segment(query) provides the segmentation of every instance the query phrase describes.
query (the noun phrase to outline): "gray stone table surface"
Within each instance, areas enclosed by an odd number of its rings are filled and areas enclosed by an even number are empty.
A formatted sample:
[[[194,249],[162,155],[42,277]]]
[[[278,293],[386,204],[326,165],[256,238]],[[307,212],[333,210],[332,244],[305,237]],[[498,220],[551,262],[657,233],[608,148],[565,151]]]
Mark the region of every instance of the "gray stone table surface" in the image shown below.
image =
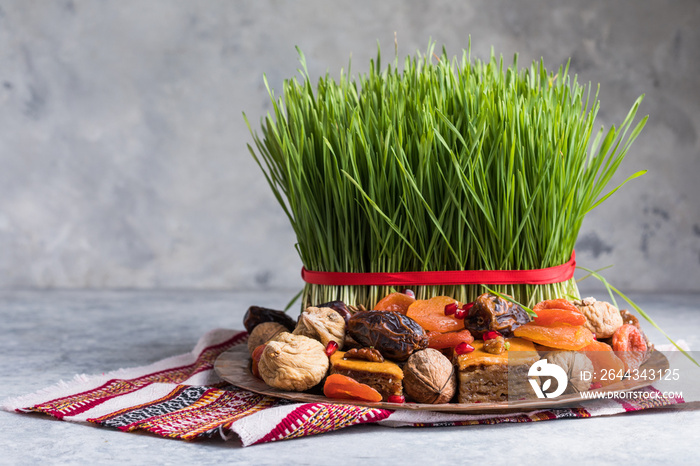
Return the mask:
[[[372,425],[352,427],[334,433],[243,448],[237,438],[226,442],[216,439],[188,442],[58,421],[45,416],[0,412],[0,464],[106,464],[121,463],[144,464],[320,464],[331,466],[346,464],[504,464],[508,460],[516,464],[569,463],[631,463],[697,464],[700,410],[665,409],[602,418],[561,420],[535,423],[433,428],[392,428]],[[0,291],[0,399],[32,392],[83,372],[88,374],[147,364],[165,357],[190,351],[200,336],[215,327],[240,328],[243,314],[250,304],[281,307],[293,293],[145,291]],[[694,349],[700,348],[700,295],[634,296],[669,334],[685,341]],[[649,330],[651,341],[664,342],[659,333]]]

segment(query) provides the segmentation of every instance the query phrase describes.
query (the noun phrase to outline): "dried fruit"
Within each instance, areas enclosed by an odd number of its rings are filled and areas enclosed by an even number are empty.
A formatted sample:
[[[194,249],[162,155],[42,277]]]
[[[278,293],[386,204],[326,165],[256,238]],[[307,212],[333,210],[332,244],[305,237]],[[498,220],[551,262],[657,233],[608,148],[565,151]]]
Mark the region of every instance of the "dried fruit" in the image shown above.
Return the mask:
[[[587,329],[581,326],[556,326],[546,327],[537,325],[533,323],[529,323],[519,327],[514,331],[514,335],[544,346],[560,349],[575,351],[579,350],[588,345],[593,341],[593,334]]]
[[[326,355],[324,346],[317,340],[301,335],[294,335],[290,333],[282,333],[273,341],[266,344],[258,364],[258,369],[261,377],[265,383],[272,387],[283,390],[298,391],[304,391],[318,384],[327,373],[329,365],[329,359]]]
[[[459,355],[469,353],[474,351],[474,347],[470,344],[468,344],[464,342],[461,343],[455,347],[455,353]]]
[[[647,346],[644,337],[639,329],[629,324],[624,324],[616,330],[612,337],[612,348],[623,362],[625,366],[625,371],[637,369],[643,363],[647,356]]]
[[[574,303],[588,321],[583,325],[597,335],[598,338],[603,339],[611,337],[616,330],[624,323],[619,310],[611,304],[603,301],[597,301],[595,298],[589,297]]]
[[[533,311],[536,313],[541,310],[546,309],[558,309],[567,310],[575,312],[580,312],[575,304],[565,299],[562,298],[558,299],[554,299],[542,301],[534,306]]]
[[[342,316],[346,322],[352,315],[347,305],[342,301],[337,300],[317,305],[314,307],[323,308],[331,308]]]
[[[325,351],[326,354],[329,358],[333,354],[338,350],[339,346],[335,341],[332,340],[327,343]]]
[[[256,306],[250,306],[244,317],[243,323],[248,333],[251,333],[256,326],[264,322],[277,322],[285,326],[287,330],[291,332],[295,328],[296,322],[288,315],[284,312]]]
[[[428,346],[430,348],[439,349],[454,348],[461,343],[471,344],[475,339],[467,329],[456,332],[449,332],[445,333],[435,332],[428,332],[429,341]]]
[[[641,329],[638,318],[632,314],[627,310],[623,309],[619,311],[623,321],[623,324],[629,324]]]
[[[378,350],[385,358],[400,361],[406,360],[413,352],[427,347],[428,339],[423,330],[414,320],[402,314],[394,312],[388,312],[372,310],[355,313],[348,323],[348,333],[356,342],[365,347],[372,347]]]
[[[537,311],[537,317],[534,318],[533,322],[538,325],[545,326],[564,325],[579,326],[584,325],[587,321],[586,317],[580,312],[578,310],[574,311],[567,309],[544,308]]]
[[[258,367],[260,358],[262,357],[262,354],[266,345],[265,344],[261,344],[252,351],[251,358],[252,362],[251,363],[251,373],[257,378],[261,378]]]
[[[572,393],[586,391],[590,388],[590,380],[586,380],[585,375],[594,372],[594,367],[591,361],[582,353],[571,351],[557,351],[547,354],[546,358],[549,364],[555,364],[560,367],[566,372],[568,383],[564,393]]]
[[[405,403],[405,397],[402,395],[390,395],[387,400],[388,402],[393,403]]]
[[[408,295],[409,294],[395,292],[386,296],[374,306],[374,310],[398,312],[405,314],[412,303],[415,302],[415,298]]]
[[[610,346],[602,342],[594,341],[581,350],[591,361],[594,367],[593,382],[598,383],[602,386],[606,386],[621,380],[624,369],[624,364],[622,360],[617,357]]]
[[[301,314],[296,327],[293,332],[294,334],[307,336],[319,340],[325,347],[329,341],[334,341],[338,344],[339,348],[343,347],[345,337],[346,323],[343,317],[333,309],[327,308],[308,307]]]
[[[365,384],[360,383],[349,377],[341,374],[331,374],[326,379],[323,390],[325,396],[329,398],[338,399],[344,399],[359,400],[373,402],[378,402],[382,400],[381,394],[373,388]]]
[[[407,316],[413,319],[423,328],[430,331],[446,332],[457,331],[464,328],[464,321],[457,319],[453,316],[445,315],[446,306],[455,304],[455,299],[445,296],[438,296],[427,300],[417,300],[410,306],[407,312]]]
[[[273,339],[280,334],[287,331],[286,327],[277,322],[268,321],[270,322],[264,322],[256,326],[250,334],[247,343],[248,349],[250,354],[259,346]]]
[[[428,403],[433,404],[449,402],[454,395],[457,387],[456,375],[451,361],[436,349],[426,349],[413,353],[404,367],[404,389],[407,395],[419,403]]]
[[[521,325],[526,323],[530,320],[526,312],[518,305],[490,293],[485,293],[477,298],[464,321],[464,325],[476,338],[480,338],[484,332],[491,330],[499,331],[505,337],[509,337],[513,335],[513,331]]]

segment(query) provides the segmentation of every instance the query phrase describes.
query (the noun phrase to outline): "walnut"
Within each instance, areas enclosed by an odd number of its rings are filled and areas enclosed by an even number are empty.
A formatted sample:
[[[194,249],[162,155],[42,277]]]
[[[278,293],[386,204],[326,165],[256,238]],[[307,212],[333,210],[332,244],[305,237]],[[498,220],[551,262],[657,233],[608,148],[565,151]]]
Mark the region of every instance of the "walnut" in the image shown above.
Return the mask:
[[[574,301],[574,305],[583,313],[587,320],[584,326],[594,333],[599,340],[611,337],[616,330],[623,324],[623,320],[619,310],[611,304],[603,301],[597,301],[595,298],[589,297],[579,301]]]
[[[454,396],[457,386],[456,375],[451,361],[438,350],[429,348],[415,352],[409,357],[404,369],[404,389],[407,395],[420,403],[436,404],[449,402]]]
[[[320,383],[327,373],[329,365],[329,359],[325,352],[325,347],[318,341],[302,335],[295,335],[285,332],[277,336],[275,340],[267,343],[258,364],[258,370],[264,382],[270,386],[281,390],[304,391]]]
[[[342,359],[359,359],[368,361],[373,362],[384,362],[384,358],[381,353],[377,350],[373,348],[353,348],[346,352]]]
[[[547,354],[546,357],[548,363],[557,365],[566,371],[568,383],[564,393],[573,393],[586,391],[590,388],[591,380],[585,380],[584,373],[594,374],[594,366],[588,357],[583,353],[572,351],[555,351]]]
[[[498,337],[486,340],[484,339],[483,350],[491,354],[500,354],[507,350],[506,349],[505,340],[503,336],[498,336]]]
[[[255,326],[249,336],[248,343],[248,351],[252,354],[256,347],[266,343],[271,340],[280,333],[287,332],[287,330],[285,326],[277,322],[268,321],[270,322],[264,322]]]
[[[309,307],[302,312],[296,327],[293,332],[296,335],[303,335],[317,340],[321,342],[325,348],[329,341],[335,341],[338,345],[338,349],[343,349],[346,327],[345,318],[331,308],[325,307],[320,308],[314,307]]]

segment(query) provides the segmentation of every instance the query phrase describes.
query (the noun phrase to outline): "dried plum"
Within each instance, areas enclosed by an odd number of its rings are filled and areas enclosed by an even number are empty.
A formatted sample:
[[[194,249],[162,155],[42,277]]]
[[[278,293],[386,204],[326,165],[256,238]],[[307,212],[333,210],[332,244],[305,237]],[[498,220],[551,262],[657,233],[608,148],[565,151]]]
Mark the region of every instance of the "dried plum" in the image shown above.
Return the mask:
[[[530,319],[525,310],[520,306],[490,293],[485,293],[478,297],[469,311],[468,315],[465,319],[465,327],[477,338],[481,338],[483,333],[490,331],[498,331],[505,337],[509,337],[513,336],[513,331],[520,326],[530,321]]]
[[[428,338],[421,327],[412,319],[399,313],[372,310],[357,312],[348,320],[348,332],[353,339],[365,347],[372,347],[380,352],[385,358],[398,361],[404,361],[415,351],[426,348],[428,344]]]
[[[243,323],[248,333],[251,333],[256,326],[264,322],[276,322],[281,324],[288,329],[289,332],[292,332],[296,326],[296,321],[284,312],[256,306],[250,306],[244,317]]]
[[[321,308],[327,307],[332,309],[342,316],[347,323],[352,314],[350,312],[347,305],[342,301],[336,300],[338,301],[333,301],[317,305],[316,307]]]

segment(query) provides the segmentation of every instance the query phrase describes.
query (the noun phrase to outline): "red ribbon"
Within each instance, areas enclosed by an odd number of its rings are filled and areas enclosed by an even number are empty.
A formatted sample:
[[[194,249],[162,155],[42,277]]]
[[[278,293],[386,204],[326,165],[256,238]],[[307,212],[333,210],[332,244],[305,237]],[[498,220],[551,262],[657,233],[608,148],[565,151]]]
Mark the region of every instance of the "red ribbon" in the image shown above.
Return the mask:
[[[519,284],[530,284],[537,285],[557,283],[568,280],[573,277],[576,265],[575,258],[575,251],[573,251],[570,260],[562,265],[542,269],[524,270],[475,270],[380,273],[319,272],[302,269],[301,274],[303,280],[308,283],[320,285],[345,286],[387,286],[392,285],[413,286],[448,285],[466,285],[489,284],[496,285]]]

